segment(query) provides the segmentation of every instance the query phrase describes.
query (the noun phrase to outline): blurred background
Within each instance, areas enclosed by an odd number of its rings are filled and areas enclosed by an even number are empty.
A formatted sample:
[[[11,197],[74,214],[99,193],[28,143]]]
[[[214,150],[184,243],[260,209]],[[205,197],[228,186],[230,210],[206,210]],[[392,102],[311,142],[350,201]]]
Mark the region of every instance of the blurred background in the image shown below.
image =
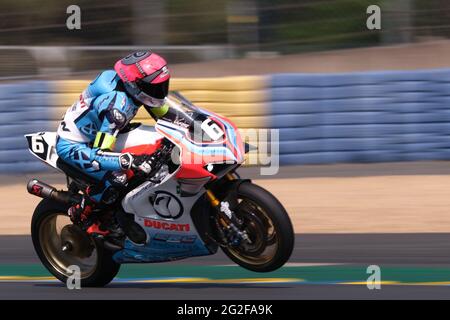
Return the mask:
[[[131,50],[150,47],[166,56],[171,63],[188,63],[219,59],[281,56],[288,54],[411,43],[448,39],[450,32],[449,22],[450,2],[442,0],[271,0],[195,0],[191,1],[171,0],[101,0],[97,1],[41,0],[38,6],[34,0],[3,0],[0,4],[0,79],[15,79],[54,75],[81,75],[111,67],[112,63]],[[374,3],[382,8],[382,30],[368,30],[366,26],[366,8]],[[66,26],[66,8],[74,3],[81,8],[81,30],[68,30]]]
[[[12,229],[0,232],[15,232],[17,224],[17,203],[25,202],[24,174],[55,173],[28,152],[24,133],[55,131],[62,116],[98,72],[112,68],[114,62],[133,51],[150,49],[166,57],[172,71],[171,89],[178,90],[199,105],[231,118],[239,128],[277,130],[280,139],[274,139],[271,151],[280,161],[279,186],[271,180],[265,184],[288,206],[288,211],[303,222],[296,230],[316,232],[343,231],[449,230],[450,224],[447,214],[447,161],[450,157],[450,93],[450,2],[442,0],[201,0],[99,0],[95,1],[49,0],[1,0],[0,5],[0,170],[4,197],[15,196],[13,183],[21,192],[15,202],[5,202],[2,212],[9,215]],[[318,189],[310,189],[312,183],[298,177],[323,177],[384,176],[397,174],[408,175],[393,182],[382,178],[375,182],[337,178],[325,181],[312,179]],[[65,21],[72,15],[65,10],[74,3],[81,8],[81,29],[68,30]],[[368,30],[366,23],[369,16],[367,9],[372,4],[381,8],[381,30]],[[35,202],[22,209],[24,233],[28,233],[28,216]],[[430,174],[443,179],[422,184],[415,175]],[[153,123],[145,113],[140,112],[135,119],[148,124]],[[304,188],[301,202],[290,195],[296,189]],[[259,164],[267,164],[268,157],[261,158],[263,148],[257,155]],[[413,220],[411,216],[411,199],[415,199]],[[406,194],[397,193],[407,185]],[[254,170],[254,177],[265,178]],[[259,136],[261,142],[271,137]],[[302,166],[319,164],[316,168]],[[18,180],[8,177],[17,174]]]
[[[38,5],[32,0],[3,0],[0,4],[0,110],[0,137],[1,143],[0,172],[44,170],[28,153],[22,135],[30,131],[55,130],[59,119],[98,72],[111,68],[117,60],[133,51],[151,49],[166,57],[172,70],[172,90],[179,90],[196,103],[232,118],[240,128],[280,129],[279,153],[281,164],[356,162],[444,159],[450,157],[446,138],[450,114],[447,109],[448,67],[450,60],[450,3],[442,0],[393,0],[385,1],[363,0],[192,0],[119,0],[79,1],[75,4],[80,8],[80,29],[69,30],[66,21],[72,21],[71,0],[42,0]],[[371,5],[379,5],[381,12],[381,29],[369,30],[366,23],[369,16],[366,9]],[[142,111],[136,119],[145,123],[153,123]],[[18,170],[17,161],[23,164]]]
[[[43,164],[29,153],[23,134],[56,130],[62,116],[96,75],[104,69],[111,69],[117,60],[134,51],[151,49],[167,59],[172,73],[171,86],[199,105],[228,117],[241,129],[262,129],[255,143],[271,140],[270,154],[265,156],[266,146],[253,153],[258,164],[280,166],[273,176],[262,175],[259,166],[243,166],[239,173],[272,192],[287,209],[297,234],[296,249],[291,260],[296,266],[311,261],[311,274],[323,273],[333,283],[349,279],[347,269],[340,275],[313,265],[317,263],[444,265],[447,269],[419,271],[429,276],[443,274],[441,278],[423,278],[449,285],[450,199],[448,192],[450,180],[450,0],[90,0],[0,0],[0,277],[19,274],[15,265],[27,260],[39,265],[29,238],[31,214],[41,199],[26,193],[27,180],[36,177],[58,188],[65,188],[64,175]],[[267,292],[267,286],[243,290],[222,285],[218,288],[205,287],[209,297],[224,297],[217,292],[229,292],[236,298],[245,293],[246,297],[295,298],[313,294],[342,299],[348,296],[326,287],[292,291],[291,284]],[[166,284],[158,290],[137,290],[157,295],[166,294],[171,297],[200,296],[197,284],[191,292],[177,283],[171,288]],[[366,24],[370,4],[381,8],[381,30],[368,30]],[[68,30],[66,20],[71,16],[66,11],[71,4],[81,8],[81,29]],[[28,293],[45,299],[51,286],[22,286]],[[0,292],[0,297],[25,297],[15,284]],[[308,280],[308,273],[296,269],[288,275]],[[153,124],[148,115],[139,111],[136,121]],[[409,297],[383,288],[384,297]],[[352,285],[350,291],[356,298],[367,296],[368,292],[356,291]],[[167,274],[150,267],[151,278]],[[414,279],[410,268],[396,272]],[[13,263],[10,269],[1,268],[5,260]],[[365,267],[354,279],[366,278]],[[399,280],[388,276],[383,269],[383,280]],[[408,286],[405,291],[418,293],[419,289]],[[122,286],[107,292],[125,292]],[[443,291],[435,291],[434,297],[442,298]],[[427,295],[434,292],[428,287],[423,287]],[[179,277],[189,267],[172,275]],[[277,136],[266,136],[273,129]]]

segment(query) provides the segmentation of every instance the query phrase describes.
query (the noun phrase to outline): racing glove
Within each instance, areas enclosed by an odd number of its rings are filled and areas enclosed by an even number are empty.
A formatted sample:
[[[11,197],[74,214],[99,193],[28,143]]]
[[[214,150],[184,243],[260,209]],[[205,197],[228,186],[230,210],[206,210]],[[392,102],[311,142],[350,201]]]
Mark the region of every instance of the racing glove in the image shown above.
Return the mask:
[[[68,214],[72,222],[85,221],[88,217],[92,212],[93,208],[93,204],[89,197],[84,197],[83,195],[82,201],[79,203],[74,205],[68,209]]]
[[[146,174],[148,174],[151,172],[155,159],[153,156],[145,155],[133,155],[129,153],[125,153],[121,155],[120,154],[119,161],[121,166],[123,170],[127,170],[131,169],[136,171],[140,171]]]

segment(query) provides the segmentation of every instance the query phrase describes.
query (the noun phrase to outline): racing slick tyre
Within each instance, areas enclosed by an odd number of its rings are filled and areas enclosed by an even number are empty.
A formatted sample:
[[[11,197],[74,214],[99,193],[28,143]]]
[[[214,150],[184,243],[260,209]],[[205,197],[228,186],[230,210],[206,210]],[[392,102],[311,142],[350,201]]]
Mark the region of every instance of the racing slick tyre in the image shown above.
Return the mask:
[[[286,211],[280,202],[269,192],[261,187],[246,181],[238,186],[237,195],[238,203],[233,213],[243,222],[241,230],[246,232],[252,242],[244,242],[238,246],[232,246],[222,247],[222,249],[231,260],[243,267],[250,270],[258,272],[269,272],[277,269],[284,265],[290,257],[294,246],[294,232],[292,224]]]
[[[49,199],[43,199],[36,208],[32,217],[31,230],[32,241],[36,252],[41,261],[48,271],[61,281],[67,283],[68,278],[74,274],[74,266],[79,268],[80,274],[80,283],[81,287],[101,287],[111,282],[118,272],[120,267],[112,258],[112,253],[104,248],[100,240],[92,237],[72,223],[67,213],[69,206]]]

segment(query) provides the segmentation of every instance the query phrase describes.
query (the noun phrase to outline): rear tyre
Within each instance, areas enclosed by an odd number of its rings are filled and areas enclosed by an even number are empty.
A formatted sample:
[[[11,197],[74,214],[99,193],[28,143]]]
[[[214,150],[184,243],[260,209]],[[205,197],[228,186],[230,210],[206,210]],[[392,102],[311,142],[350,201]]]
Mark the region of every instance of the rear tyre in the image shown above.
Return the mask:
[[[235,214],[243,223],[241,230],[245,230],[251,240],[252,244],[242,244],[237,247],[222,247],[222,249],[229,258],[241,266],[247,269],[258,272],[268,272],[276,270],[285,264],[291,256],[294,245],[294,232],[292,224],[286,211],[280,202],[268,191],[250,182],[245,182],[238,185],[237,196],[238,204],[234,210]]]
[[[36,208],[33,215],[31,226],[31,234],[34,247],[37,254],[43,264],[49,272],[62,282],[67,283],[67,279],[73,273],[68,269],[72,264],[80,267],[81,287],[102,287],[109,283],[117,274],[120,268],[120,264],[117,264],[112,258],[112,253],[104,248],[100,240],[93,238],[76,226],[71,223],[70,219],[67,215],[68,206],[49,199],[43,199]]]

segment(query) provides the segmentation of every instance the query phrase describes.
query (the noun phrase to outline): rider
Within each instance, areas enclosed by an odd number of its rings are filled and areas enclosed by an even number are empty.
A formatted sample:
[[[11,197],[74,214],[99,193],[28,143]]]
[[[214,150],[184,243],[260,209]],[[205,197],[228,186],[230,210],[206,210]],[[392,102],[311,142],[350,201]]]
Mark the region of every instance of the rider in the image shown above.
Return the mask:
[[[146,51],[131,54],[116,62],[113,70],[103,71],[81,94],[79,98],[67,111],[58,129],[57,153],[63,161],[95,179],[98,183],[84,191],[85,195],[80,203],[70,208],[68,213],[73,220],[83,220],[87,218],[94,207],[111,204],[117,200],[118,191],[126,185],[127,180],[126,170],[133,169],[147,173],[151,171],[152,162],[143,156],[136,156],[129,153],[124,154],[112,152],[118,132],[125,127],[136,114],[141,104],[156,118],[163,116],[169,110],[164,100],[168,93],[170,74],[165,60],[154,52]]]

